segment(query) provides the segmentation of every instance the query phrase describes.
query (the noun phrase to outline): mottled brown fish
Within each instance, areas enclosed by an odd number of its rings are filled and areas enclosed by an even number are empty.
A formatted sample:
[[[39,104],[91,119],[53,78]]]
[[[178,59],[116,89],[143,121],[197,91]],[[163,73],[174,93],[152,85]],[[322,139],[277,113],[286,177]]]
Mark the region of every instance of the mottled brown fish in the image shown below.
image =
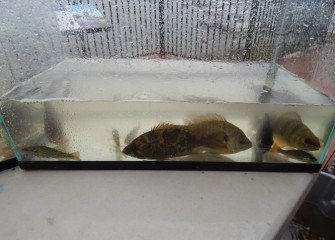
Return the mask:
[[[21,149],[23,151],[34,155],[41,158],[46,158],[65,159],[80,160],[79,157],[79,152],[67,153],[57,150],[56,149],[44,146],[32,146],[30,147],[25,147]]]
[[[282,148],[286,146],[292,147],[299,150],[310,151],[314,151],[319,150],[320,146],[320,141],[306,125],[302,121],[300,116],[295,112],[289,112],[280,116],[278,119],[274,121],[273,128],[273,137],[274,143],[277,147]]]
[[[250,148],[252,145],[250,141],[240,129],[234,125],[226,121],[222,116],[216,115],[208,115],[206,116],[201,116],[194,119],[187,125],[177,125],[162,123],[152,129],[151,131],[144,133],[136,138],[128,145],[123,149],[123,153],[141,159],[164,159],[208,151],[207,152],[230,154],[239,152]]]

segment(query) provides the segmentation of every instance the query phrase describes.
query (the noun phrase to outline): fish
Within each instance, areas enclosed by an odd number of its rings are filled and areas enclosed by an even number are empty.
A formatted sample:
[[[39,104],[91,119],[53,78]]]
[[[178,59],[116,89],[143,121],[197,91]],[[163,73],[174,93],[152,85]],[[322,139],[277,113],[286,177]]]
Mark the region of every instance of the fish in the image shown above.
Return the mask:
[[[273,136],[274,144],[272,150],[278,148],[291,147],[298,150],[309,151],[314,151],[319,150],[320,146],[320,141],[308,127],[303,123],[301,118],[298,113],[294,112],[288,112],[283,114],[276,119],[273,124]]]
[[[307,163],[313,163],[317,161],[317,158],[316,158],[310,153],[300,150],[287,150],[279,149],[278,152],[289,157],[290,158],[301,161]]]
[[[273,131],[270,123],[269,116],[268,114],[265,114],[262,122],[259,128],[256,138],[257,146],[260,151],[265,152],[269,151],[271,148],[273,144]]]
[[[28,153],[32,154],[35,156],[42,158],[48,158],[63,159],[80,160],[79,157],[79,152],[68,153],[60,151],[50,147],[42,146],[30,146],[32,147],[27,147],[21,148],[22,151]]]
[[[230,154],[239,152],[250,148],[252,144],[241,129],[230,123],[222,116],[214,114],[215,115],[209,115],[199,116],[190,120],[187,125],[178,125],[166,123],[160,123],[149,131],[142,134],[136,138],[124,148],[122,152],[127,155],[141,159],[151,159],[164,160],[170,158],[183,156],[205,152],[209,152],[223,154]]]
[[[11,149],[9,147],[7,148],[0,148],[0,161],[4,161],[10,159],[15,158],[15,156]]]
[[[263,155],[268,152],[271,148],[273,144],[273,132],[268,114],[264,114],[263,119],[261,119],[261,120],[256,133],[256,146],[254,149],[254,159],[258,162],[263,162]]]
[[[289,158],[286,156],[282,154],[280,154],[277,150],[276,152],[268,151],[267,153],[266,151],[262,157],[262,162],[275,163],[288,163]]]
[[[51,103],[45,101],[44,106],[44,131],[50,143],[52,143],[58,145],[63,148],[68,144],[68,140],[65,138],[63,128],[55,110],[53,108]]]
[[[122,158],[122,154],[120,142],[120,136],[118,130],[114,129],[113,128],[112,135],[114,141],[114,145],[116,158],[117,159],[121,160]]]
[[[127,135],[124,141],[125,144],[127,145],[134,139],[138,132],[140,128],[139,126],[135,127],[127,134]]]

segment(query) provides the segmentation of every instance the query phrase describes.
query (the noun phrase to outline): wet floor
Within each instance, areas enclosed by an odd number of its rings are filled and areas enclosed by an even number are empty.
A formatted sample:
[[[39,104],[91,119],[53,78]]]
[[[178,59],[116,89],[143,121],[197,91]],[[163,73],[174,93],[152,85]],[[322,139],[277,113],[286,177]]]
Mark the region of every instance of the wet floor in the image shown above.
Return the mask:
[[[322,212],[314,205],[306,202],[304,202],[296,214],[294,218],[280,240],[335,240],[335,233],[334,229],[335,225],[335,220],[324,216]]]
[[[310,192],[298,210],[290,224],[281,237],[280,240],[335,240],[335,233],[334,229],[335,225],[334,197],[334,179],[329,175],[321,174]]]

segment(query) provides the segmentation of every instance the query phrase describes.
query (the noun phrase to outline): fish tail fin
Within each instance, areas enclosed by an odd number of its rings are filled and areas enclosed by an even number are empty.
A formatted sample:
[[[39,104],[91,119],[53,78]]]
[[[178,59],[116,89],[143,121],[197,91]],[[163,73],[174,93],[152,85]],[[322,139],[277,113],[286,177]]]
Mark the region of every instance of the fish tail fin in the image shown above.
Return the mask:
[[[77,160],[80,161],[80,154],[78,151],[76,152],[71,153],[72,157],[73,160]]]
[[[275,152],[279,151],[282,147],[279,146],[275,143],[271,146],[270,151],[271,152]]]

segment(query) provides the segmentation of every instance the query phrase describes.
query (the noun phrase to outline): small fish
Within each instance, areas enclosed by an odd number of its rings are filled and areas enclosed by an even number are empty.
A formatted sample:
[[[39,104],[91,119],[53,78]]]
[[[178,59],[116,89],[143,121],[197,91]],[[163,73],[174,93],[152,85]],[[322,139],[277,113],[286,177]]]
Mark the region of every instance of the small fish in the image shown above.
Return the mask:
[[[277,151],[276,152],[268,151],[269,152],[265,152],[262,156],[262,161],[260,162],[277,163],[288,163],[288,157],[281,154]]]
[[[134,139],[138,132],[140,128],[139,126],[135,127],[127,134],[127,135],[124,141],[124,142],[127,146],[133,139],[134,141]]]
[[[115,145],[117,148],[120,148],[120,136],[118,130],[114,129],[113,128],[112,134]]]
[[[148,132],[144,133],[136,138],[128,145],[124,148],[122,152],[130,156],[142,159],[159,159],[161,160],[169,158],[182,156],[204,152],[209,152],[229,154],[239,152],[250,148],[252,145],[250,141],[240,129],[234,125],[226,121],[222,116],[216,115],[205,115],[193,119],[186,125],[177,125],[165,123],[161,123]]]
[[[9,160],[7,159],[15,158],[15,156],[11,149],[9,147],[7,148],[0,148],[0,161]]]
[[[65,159],[80,160],[79,157],[79,152],[68,153],[62,152],[53,148],[48,147],[44,146],[33,146],[29,147],[25,147],[21,149],[23,151],[34,155],[41,158],[46,158]]]
[[[257,146],[261,152],[265,152],[270,150],[273,143],[273,131],[270,122],[268,114],[265,114],[262,122],[258,131],[257,138],[256,136]]]
[[[310,151],[314,151],[319,150],[320,146],[320,141],[306,125],[302,121],[300,116],[295,112],[289,112],[280,116],[278,119],[274,121],[273,128],[273,137],[274,143],[277,147],[282,148],[286,146],[292,147],[299,150]]]
[[[113,128],[112,134],[115,145],[114,147],[115,149],[116,159],[121,160],[122,158],[122,154],[120,142],[120,136],[118,130],[114,129]]]
[[[44,116],[44,130],[45,134],[50,142],[54,144],[58,145],[62,148],[66,146],[68,141],[64,136],[64,132],[60,121],[55,110],[54,110],[50,102],[45,102],[44,105],[44,111],[45,109]]]
[[[279,149],[278,152],[287,156],[290,158],[301,161],[307,163],[313,163],[317,161],[317,158],[316,158],[310,153],[300,150],[285,150]]]

